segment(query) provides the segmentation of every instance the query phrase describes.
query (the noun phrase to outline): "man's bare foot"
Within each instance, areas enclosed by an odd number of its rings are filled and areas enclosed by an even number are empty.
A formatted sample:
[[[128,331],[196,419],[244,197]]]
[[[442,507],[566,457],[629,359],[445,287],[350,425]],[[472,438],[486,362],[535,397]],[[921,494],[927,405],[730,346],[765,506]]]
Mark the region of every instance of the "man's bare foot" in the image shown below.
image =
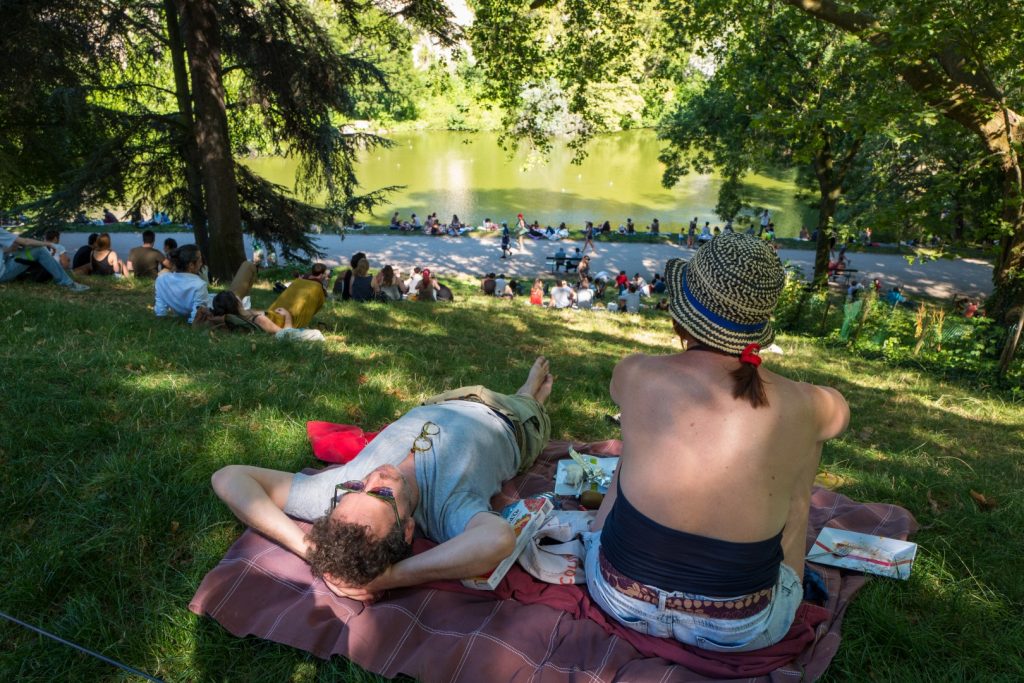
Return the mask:
[[[550,395],[552,388],[554,378],[552,374],[547,374],[538,389],[534,394],[534,398],[540,403],[543,404]]]
[[[549,361],[543,356],[538,356],[530,370],[527,378],[524,384],[516,393],[520,395],[530,396],[535,398],[549,372]]]

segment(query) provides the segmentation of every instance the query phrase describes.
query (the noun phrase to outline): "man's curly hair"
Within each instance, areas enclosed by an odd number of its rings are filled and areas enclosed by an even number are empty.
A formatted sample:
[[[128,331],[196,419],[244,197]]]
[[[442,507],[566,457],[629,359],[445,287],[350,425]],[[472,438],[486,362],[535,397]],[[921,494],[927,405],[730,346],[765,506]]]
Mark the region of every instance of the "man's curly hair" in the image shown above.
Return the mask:
[[[375,538],[369,527],[331,519],[328,514],[316,520],[307,537],[315,546],[308,554],[307,559],[315,575],[319,577],[329,574],[350,585],[365,585],[379,576],[392,565],[410,555],[413,546],[405,540],[404,530],[396,525],[384,538]]]

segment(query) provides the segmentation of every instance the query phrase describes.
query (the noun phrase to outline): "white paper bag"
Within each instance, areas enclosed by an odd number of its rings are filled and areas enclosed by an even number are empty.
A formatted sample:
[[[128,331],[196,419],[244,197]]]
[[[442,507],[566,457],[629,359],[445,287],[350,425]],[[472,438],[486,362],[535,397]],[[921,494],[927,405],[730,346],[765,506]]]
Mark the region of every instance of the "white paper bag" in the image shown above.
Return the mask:
[[[579,534],[589,531],[590,523],[596,515],[596,511],[555,511],[548,519],[544,526],[540,528],[523,551],[518,560],[521,566],[534,577],[544,582],[556,584],[586,584],[584,564],[586,551]],[[552,539],[561,543],[540,543],[544,539]]]
[[[806,559],[811,562],[844,568],[904,580],[909,578],[912,565],[916,555],[917,544],[911,542],[825,527],[821,531]]]

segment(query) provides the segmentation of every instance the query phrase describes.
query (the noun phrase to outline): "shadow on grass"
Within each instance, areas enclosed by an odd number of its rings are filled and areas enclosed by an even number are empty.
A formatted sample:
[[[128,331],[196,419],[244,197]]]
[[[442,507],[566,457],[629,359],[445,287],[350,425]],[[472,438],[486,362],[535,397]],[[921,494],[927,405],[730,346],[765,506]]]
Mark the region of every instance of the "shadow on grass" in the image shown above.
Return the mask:
[[[237,537],[242,528],[211,491],[208,477],[224,464],[244,463],[291,471],[313,464],[303,423],[315,419],[379,428],[431,394],[463,384],[484,382],[500,391],[516,390],[537,353],[549,354],[557,378],[550,406],[556,436],[595,439],[617,435],[601,417],[614,409],[607,389],[615,362],[629,351],[667,354],[673,341],[665,318],[551,311],[479,298],[460,300],[455,306],[330,304],[318,317],[330,333],[327,345],[283,345],[266,336],[207,333],[170,320],[153,320],[147,286],[101,283],[84,298],[32,287],[0,287],[1,319],[0,420],[15,429],[0,429],[0,481],[7,524],[0,532],[0,598],[12,613],[132,665],[172,680],[270,680],[329,678],[376,680],[341,659],[322,662],[290,649],[261,641],[234,638],[210,621],[190,615],[185,608],[201,579]],[[824,447],[824,467],[846,479],[841,490],[856,498],[895,501],[910,508],[923,523],[921,565],[905,588],[875,581],[850,611],[851,639],[877,652],[885,629],[870,624],[875,613],[897,620],[899,633],[914,627],[940,637],[959,632],[963,600],[972,601],[962,660],[982,666],[1010,644],[1005,615],[1024,601],[1020,558],[1011,540],[1024,523],[1015,498],[1021,486],[1021,419],[1012,408],[907,370],[878,378],[880,364],[847,358],[793,336],[781,342],[797,349],[778,361],[784,372],[816,383],[840,385],[855,410],[850,433]],[[0,667],[1,680],[94,680],[111,676],[106,666],[39,643],[35,637],[4,627]],[[916,657],[909,663],[889,653],[884,664],[941,671],[950,657]],[[972,487],[1001,501],[993,511],[981,512],[968,495]],[[845,648],[836,666],[852,672],[863,658]],[[261,288],[253,297],[268,304],[274,294]]]

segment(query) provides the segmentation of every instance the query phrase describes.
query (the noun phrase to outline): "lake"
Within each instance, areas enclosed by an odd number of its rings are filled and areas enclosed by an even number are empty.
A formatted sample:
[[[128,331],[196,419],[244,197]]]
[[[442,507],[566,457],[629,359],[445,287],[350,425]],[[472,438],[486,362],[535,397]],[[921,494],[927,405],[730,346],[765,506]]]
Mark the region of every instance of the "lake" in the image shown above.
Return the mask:
[[[718,176],[690,174],[669,190],[661,186],[662,164],[657,160],[661,145],[652,129],[600,135],[588,145],[588,156],[580,166],[571,164],[572,151],[558,144],[546,160],[531,161],[527,152],[521,150],[511,157],[498,146],[496,133],[463,133],[447,131],[426,131],[391,135],[395,146],[363,153],[357,173],[363,188],[368,191],[390,185],[402,185],[373,216],[359,217],[371,223],[385,224],[396,209],[405,220],[414,212],[421,218],[435,211],[446,224],[454,213],[463,221],[479,225],[486,218],[511,222],[521,211],[530,222],[537,220],[543,225],[565,223],[578,228],[585,220],[610,221],[614,229],[631,217],[639,229],[643,229],[656,217],[664,229],[677,228],[697,216],[700,222],[722,223],[713,213],[721,180]],[[769,208],[779,236],[796,236],[802,223],[813,229],[816,214],[795,199],[794,170],[775,174],[751,175],[745,180],[752,206]],[[263,157],[243,161],[262,176],[287,187],[294,187],[297,161],[289,158]]]

